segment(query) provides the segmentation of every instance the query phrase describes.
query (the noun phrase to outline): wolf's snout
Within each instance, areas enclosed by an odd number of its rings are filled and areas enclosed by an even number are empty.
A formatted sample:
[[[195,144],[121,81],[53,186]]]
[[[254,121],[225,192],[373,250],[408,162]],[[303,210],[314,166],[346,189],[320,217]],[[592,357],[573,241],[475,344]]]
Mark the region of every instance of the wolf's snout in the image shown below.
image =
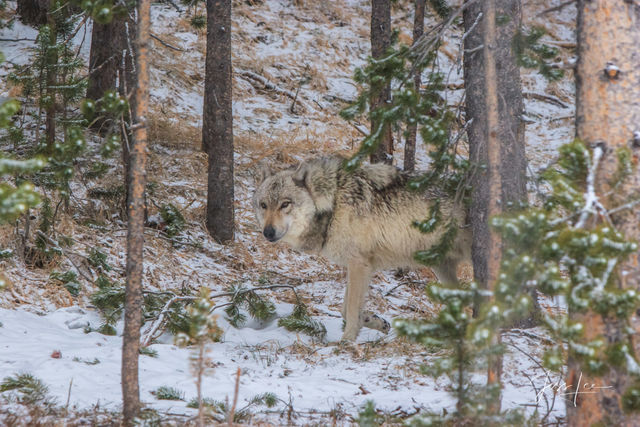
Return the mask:
[[[268,240],[272,242],[278,239],[275,238],[276,235],[276,232],[274,228],[271,226],[266,226],[263,231],[263,233],[265,237]]]

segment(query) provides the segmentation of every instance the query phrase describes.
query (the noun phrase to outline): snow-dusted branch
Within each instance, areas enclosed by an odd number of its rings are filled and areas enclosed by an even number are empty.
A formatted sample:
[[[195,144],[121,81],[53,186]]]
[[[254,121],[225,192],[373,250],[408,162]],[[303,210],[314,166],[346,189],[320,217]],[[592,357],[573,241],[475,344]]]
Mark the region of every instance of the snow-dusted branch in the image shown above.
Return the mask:
[[[179,301],[192,301],[198,298],[195,296],[179,296],[169,292],[161,292],[164,294],[174,295],[168,300],[156,318],[147,329],[141,338],[141,346],[144,347],[148,346],[157,337],[156,335],[164,324],[170,311],[172,305]],[[244,289],[240,289],[234,292],[224,292],[211,295],[208,298],[213,299],[223,297],[236,297],[245,293],[282,288],[291,289],[296,296],[296,300],[298,300],[298,296],[294,286],[292,285],[287,285],[282,284],[278,285],[274,285],[262,286]],[[213,307],[212,311],[225,305],[224,304]]]
[[[587,187],[584,199],[586,199],[579,218],[574,227],[577,228],[583,228],[589,216],[596,213],[599,206],[602,206],[595,191],[595,181],[598,165],[604,153],[604,144],[597,143],[593,151],[593,158],[592,162],[587,156],[587,165],[588,169],[587,182]]]

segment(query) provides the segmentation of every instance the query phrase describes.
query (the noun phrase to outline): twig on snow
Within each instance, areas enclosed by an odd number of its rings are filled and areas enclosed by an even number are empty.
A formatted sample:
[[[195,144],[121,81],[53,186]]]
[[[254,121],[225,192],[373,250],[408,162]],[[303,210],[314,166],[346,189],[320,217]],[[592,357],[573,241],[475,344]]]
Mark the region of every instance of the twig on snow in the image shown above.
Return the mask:
[[[167,42],[163,40],[157,36],[152,33],[150,33],[150,37],[159,42],[166,47],[177,51],[184,52],[185,50],[181,48],[174,46]]]

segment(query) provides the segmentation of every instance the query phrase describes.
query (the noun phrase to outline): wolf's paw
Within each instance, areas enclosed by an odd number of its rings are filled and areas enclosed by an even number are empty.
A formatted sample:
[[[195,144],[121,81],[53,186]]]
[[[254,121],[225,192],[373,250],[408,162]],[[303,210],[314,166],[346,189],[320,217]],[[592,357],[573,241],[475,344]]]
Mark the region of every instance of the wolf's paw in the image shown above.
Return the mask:
[[[390,329],[390,324],[384,319],[375,314],[371,313],[364,313],[362,318],[363,326],[372,329],[380,331],[384,333],[388,333]]]

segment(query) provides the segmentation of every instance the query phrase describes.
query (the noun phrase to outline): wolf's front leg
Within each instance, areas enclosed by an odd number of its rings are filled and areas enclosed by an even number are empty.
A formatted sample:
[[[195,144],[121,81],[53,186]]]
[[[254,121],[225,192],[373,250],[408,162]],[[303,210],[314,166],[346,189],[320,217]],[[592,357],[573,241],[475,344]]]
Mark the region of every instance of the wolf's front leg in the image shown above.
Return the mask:
[[[372,274],[372,268],[370,264],[361,259],[352,260],[348,263],[347,282],[348,280],[343,307],[343,316],[346,321],[345,329],[342,338],[343,341],[355,341],[362,325],[361,322],[362,317],[361,315],[368,289]]]

